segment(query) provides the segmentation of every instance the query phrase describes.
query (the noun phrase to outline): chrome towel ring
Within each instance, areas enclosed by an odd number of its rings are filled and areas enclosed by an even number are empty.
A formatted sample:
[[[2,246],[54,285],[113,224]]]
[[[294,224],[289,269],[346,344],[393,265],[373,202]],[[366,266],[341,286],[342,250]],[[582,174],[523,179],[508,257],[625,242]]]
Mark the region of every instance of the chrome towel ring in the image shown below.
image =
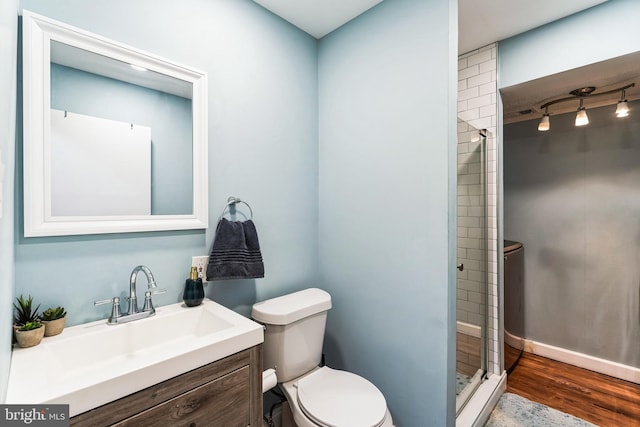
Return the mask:
[[[246,205],[248,208],[250,212],[250,217],[249,219],[253,220],[253,212],[251,207],[248,203],[244,201],[239,198],[233,196],[229,196],[227,200],[227,203],[223,209],[218,221],[220,221],[223,217],[227,208],[238,203],[242,203]]]

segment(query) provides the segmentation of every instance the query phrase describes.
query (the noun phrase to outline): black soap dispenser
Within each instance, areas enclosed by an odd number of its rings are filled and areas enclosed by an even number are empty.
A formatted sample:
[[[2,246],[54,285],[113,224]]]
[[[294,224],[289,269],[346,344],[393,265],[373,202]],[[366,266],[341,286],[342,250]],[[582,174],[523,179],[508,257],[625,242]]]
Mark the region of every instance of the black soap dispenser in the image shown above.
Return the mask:
[[[191,267],[190,276],[186,281],[183,296],[183,300],[186,305],[190,307],[197,306],[201,304],[204,298],[204,292],[202,279],[198,277],[197,268],[195,267]]]

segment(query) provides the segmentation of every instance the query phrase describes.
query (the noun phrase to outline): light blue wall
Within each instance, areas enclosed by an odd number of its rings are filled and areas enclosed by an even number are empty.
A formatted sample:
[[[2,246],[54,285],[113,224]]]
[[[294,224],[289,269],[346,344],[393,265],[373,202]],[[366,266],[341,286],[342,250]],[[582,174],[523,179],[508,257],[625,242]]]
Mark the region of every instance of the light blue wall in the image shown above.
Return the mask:
[[[551,131],[538,133],[536,120],[505,125],[504,134],[504,229],[506,238],[523,242],[525,247],[524,294],[524,338],[630,366],[640,368],[640,325],[637,318],[640,308],[640,186],[640,115],[640,100],[629,104],[633,113],[623,120],[614,116],[615,105],[588,110],[590,125],[580,128],[574,127],[575,113],[551,116]]]
[[[328,316],[326,347],[328,363],[362,375],[376,384],[385,395],[395,422],[403,426],[453,426],[453,399],[448,399],[449,371],[454,372],[454,352],[449,347],[454,342],[451,298],[456,289],[449,272],[455,271],[449,255],[456,252],[450,240],[449,223],[455,224],[455,191],[449,193],[448,182],[455,182],[455,161],[450,155],[455,149],[455,116],[457,80],[457,18],[456,1],[387,0],[319,42],[320,139],[319,157],[320,173],[320,261],[321,285],[332,294],[334,305]]]
[[[245,314],[254,301],[310,286],[322,286],[333,294],[334,308],[330,313],[326,345],[329,363],[365,375],[383,390],[398,426],[454,425],[454,382],[455,344],[455,305],[455,167],[457,63],[457,1],[387,0],[358,18],[319,43],[247,0],[111,1],[97,14],[93,3],[80,0],[23,0],[23,7],[209,72],[210,220],[213,226],[228,195],[239,195],[252,205],[265,260],[266,279],[209,284],[207,295]],[[24,239],[18,227],[16,271],[18,292],[36,294],[45,305],[64,299],[72,324],[106,317],[106,311],[93,309],[92,300],[124,293],[130,270],[139,262],[149,265],[168,294],[157,297],[159,305],[178,301],[191,256],[208,252],[213,230],[97,236]]]
[[[633,211],[630,201],[620,193],[614,203],[599,205],[598,201],[612,195],[607,192],[600,193],[602,186],[616,187],[612,182],[625,186],[622,171],[629,166],[623,163],[636,157],[633,133],[626,129],[622,140],[614,140],[615,131],[593,124],[578,132],[571,123],[571,118],[559,118],[548,135],[534,137],[520,129],[526,124],[511,125],[505,129],[504,146],[505,238],[524,241],[527,257],[525,266],[527,283],[525,294],[536,307],[529,309],[527,335],[536,340],[634,366],[638,365],[637,350],[637,326],[630,320],[638,311],[637,272],[630,268],[616,274],[616,284],[612,282],[614,267],[625,255],[604,249],[618,247],[634,251],[628,240],[615,238],[617,227],[630,219],[625,215],[612,217],[606,212],[603,219],[602,210],[618,205]],[[501,87],[507,87],[634,52],[640,51],[640,26],[635,25],[634,18],[640,16],[640,2],[633,0],[610,0],[588,10],[500,42],[499,70]],[[540,241],[546,234],[523,228],[527,218],[534,230],[543,216],[545,230],[552,226],[554,240],[562,237],[552,249]],[[538,210],[539,202],[548,207],[555,202],[570,205],[561,211],[553,207],[554,217]],[[597,178],[584,169],[585,164],[598,173]],[[591,342],[592,332],[597,338],[597,342]],[[544,179],[539,176],[540,171],[546,171]],[[631,260],[631,265],[637,265],[637,260]],[[604,229],[608,224],[614,231]],[[542,289],[528,288],[540,285]]]
[[[193,214],[193,195],[192,176],[189,172],[192,164],[192,100],[185,98],[57,64],[51,64],[51,107],[58,110],[73,112],[95,117],[151,127],[151,211],[153,215]]]
[[[500,87],[507,87],[527,81],[634,52],[640,50],[640,26],[635,24],[640,14],[640,0],[608,0],[608,1],[582,12],[557,21],[500,42],[499,46],[500,80]]]
[[[16,92],[17,31],[18,23],[17,18],[18,0],[5,0],[0,3],[0,57],[0,61],[3,65],[0,69],[0,152],[5,169],[0,179],[3,183],[0,187],[3,202],[0,212],[0,299],[2,303],[0,321],[0,402],[4,402],[10,364],[11,346],[12,305],[14,286],[14,176],[15,128],[16,106],[15,102]]]
[[[314,39],[250,1],[226,0],[187,0],[179,2],[164,0],[112,0],[97,8],[96,3],[79,0],[25,0],[20,4],[26,9],[105,36],[207,72],[209,77],[209,230],[24,239],[21,219],[16,223],[16,293],[33,294],[43,306],[62,304],[68,309],[70,325],[107,317],[109,308],[93,306],[93,300],[126,294],[130,271],[138,264],[149,265],[161,287],[168,289],[168,293],[153,298],[158,306],[180,301],[192,256],[208,254],[218,216],[230,195],[241,197],[250,203],[254,212],[265,264],[265,279],[213,282],[206,287],[206,295],[246,315],[255,301],[314,284],[317,274],[317,45]],[[22,201],[16,201],[18,218],[22,217]]]

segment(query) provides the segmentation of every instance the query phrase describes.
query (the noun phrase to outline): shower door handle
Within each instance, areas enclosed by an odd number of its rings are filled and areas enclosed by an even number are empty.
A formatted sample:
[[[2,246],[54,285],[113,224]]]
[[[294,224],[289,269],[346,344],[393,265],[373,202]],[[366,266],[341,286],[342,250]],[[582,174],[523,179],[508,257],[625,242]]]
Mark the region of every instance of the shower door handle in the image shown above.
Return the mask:
[[[464,265],[465,264],[461,263],[457,265],[457,269],[460,271],[463,271],[464,269]]]

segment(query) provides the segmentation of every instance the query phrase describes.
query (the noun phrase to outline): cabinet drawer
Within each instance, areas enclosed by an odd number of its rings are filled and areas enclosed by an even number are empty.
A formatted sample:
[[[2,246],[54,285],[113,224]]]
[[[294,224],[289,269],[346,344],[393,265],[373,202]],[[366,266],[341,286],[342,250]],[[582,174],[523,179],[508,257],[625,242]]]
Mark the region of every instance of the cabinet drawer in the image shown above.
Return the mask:
[[[202,427],[207,426],[244,427],[251,424],[250,415],[250,397],[249,378],[250,368],[246,366],[169,400],[164,403],[135,415],[116,424],[113,426],[126,427],[153,426],[164,427],[169,426]]]

